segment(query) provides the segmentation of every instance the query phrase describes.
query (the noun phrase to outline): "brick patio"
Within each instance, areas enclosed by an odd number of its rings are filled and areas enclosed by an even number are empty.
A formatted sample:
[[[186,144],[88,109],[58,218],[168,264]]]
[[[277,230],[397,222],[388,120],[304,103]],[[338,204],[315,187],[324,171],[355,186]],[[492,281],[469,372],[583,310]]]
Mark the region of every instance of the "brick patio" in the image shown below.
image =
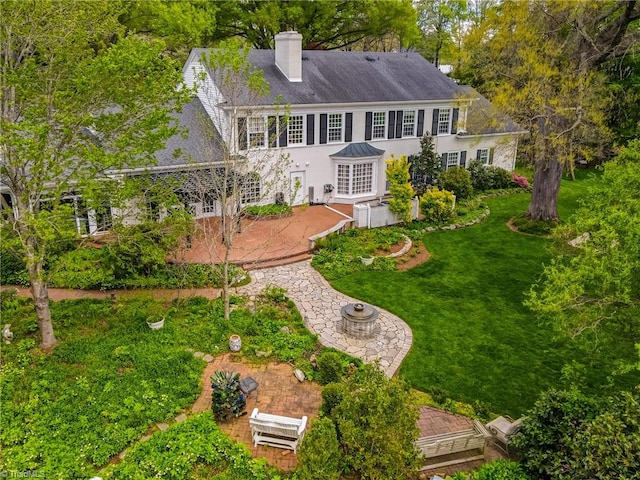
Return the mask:
[[[193,413],[211,409],[211,377],[214,371],[223,370],[238,372],[242,377],[251,376],[259,383],[259,388],[248,396],[246,408],[249,415],[255,407],[266,413],[299,418],[305,415],[311,419],[317,418],[321,402],[321,386],[307,381],[301,383],[293,376],[293,368],[290,364],[276,363],[254,365],[241,361],[239,357],[231,354],[217,356],[206,368],[202,376],[203,390],[201,395],[192,407]],[[234,440],[245,444],[256,458],[265,458],[269,464],[284,470],[290,470],[297,466],[297,455],[289,450],[264,446],[254,447],[251,438],[248,415],[220,425],[222,430]]]
[[[208,410],[211,405],[211,384],[210,377],[214,371],[226,370],[240,373],[241,377],[251,376],[261,385],[248,397],[246,408],[249,415],[255,407],[267,413],[300,418],[305,415],[312,421],[317,418],[321,402],[321,386],[308,382],[300,383],[293,375],[293,368],[290,364],[274,363],[255,365],[241,360],[239,356],[232,354],[225,354],[217,356],[206,368],[202,375],[203,391],[191,409],[193,413]],[[297,455],[288,450],[264,446],[254,447],[251,438],[248,415],[220,425],[222,430],[234,440],[245,444],[256,458],[265,458],[269,464],[284,470],[291,470],[297,466]],[[473,421],[465,416],[455,415],[429,406],[420,406],[420,416],[417,424],[421,436],[425,436],[458,431],[472,428]],[[481,465],[483,461],[474,461],[426,471],[421,474],[421,478],[429,478],[436,474],[444,477],[459,471],[471,470]],[[489,441],[485,453],[485,460],[489,461],[506,456]]]

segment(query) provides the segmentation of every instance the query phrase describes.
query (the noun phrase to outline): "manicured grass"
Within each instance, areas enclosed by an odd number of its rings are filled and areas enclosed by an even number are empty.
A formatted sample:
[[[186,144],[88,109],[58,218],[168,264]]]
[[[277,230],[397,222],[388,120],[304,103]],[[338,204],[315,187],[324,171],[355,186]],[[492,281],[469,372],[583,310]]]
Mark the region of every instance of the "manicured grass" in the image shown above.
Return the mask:
[[[160,330],[150,330],[145,320],[163,306],[148,297],[119,301],[85,299],[52,303],[54,326],[60,343],[51,354],[45,354],[36,348],[37,328],[33,307],[27,298],[4,301],[2,307],[3,322],[11,323],[15,335],[13,344],[2,347],[2,370],[0,376],[0,449],[0,471],[36,471],[47,478],[89,478],[112,457],[146,433],[154,424],[172,419],[177,413],[190,407],[201,392],[200,377],[206,362],[193,356],[193,351],[214,353],[228,351],[228,338],[231,333],[241,334],[245,352],[266,351],[275,359],[289,361],[304,358],[317,348],[317,338],[308,332],[292,302],[283,297],[278,289],[272,288],[249,309],[242,308],[241,299],[235,301],[230,321],[224,321],[222,300],[210,301],[200,297],[178,300],[164,306],[165,326]],[[155,458],[163,457],[163,443],[153,442],[158,449]],[[232,478],[258,478],[247,475]],[[206,444],[206,439],[200,439],[198,445]],[[185,478],[175,475],[161,478]],[[148,478],[143,474],[134,478]],[[280,329],[288,327],[287,334]]]
[[[523,304],[525,294],[539,277],[543,266],[551,260],[551,240],[514,233],[505,226],[509,218],[524,211],[530,198],[528,193],[488,199],[491,215],[481,224],[460,230],[435,232],[424,235],[424,243],[433,256],[427,263],[405,272],[360,272],[334,280],[333,286],[344,293],[380,306],[400,316],[412,327],[415,343],[399,372],[413,387],[424,390],[436,387],[443,389],[453,398],[471,403],[477,401],[488,403],[493,411],[518,416],[533,404],[541,391],[553,387],[563,387],[562,372],[564,365],[584,365],[584,383],[588,389],[598,389],[614,369],[617,359],[634,360],[633,342],[638,340],[611,330],[603,332],[597,349],[585,350],[581,344],[567,339],[556,339],[550,326],[539,325],[534,316]],[[563,181],[560,213],[566,217],[591,182],[583,179],[577,182]],[[618,382],[628,385],[631,379],[623,378]]]

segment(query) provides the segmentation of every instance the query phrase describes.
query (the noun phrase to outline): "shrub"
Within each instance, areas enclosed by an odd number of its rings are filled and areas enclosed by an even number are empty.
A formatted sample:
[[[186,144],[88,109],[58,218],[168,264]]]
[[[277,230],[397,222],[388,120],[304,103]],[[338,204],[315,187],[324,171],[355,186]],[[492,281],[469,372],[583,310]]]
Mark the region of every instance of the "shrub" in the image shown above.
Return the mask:
[[[480,161],[472,161],[468,167],[468,171],[471,177],[471,180],[474,191],[485,191],[493,188],[492,186],[491,175],[487,167]]]
[[[245,208],[244,213],[249,215],[260,216],[285,215],[292,212],[292,207],[287,204],[267,204],[265,205],[256,205],[250,206]]]
[[[339,444],[335,427],[331,419],[327,418],[320,418],[313,421],[312,425],[305,437],[300,448],[298,455],[299,466],[297,470],[298,480],[336,480],[340,478],[339,466],[340,458]]]
[[[343,370],[342,359],[339,353],[331,351],[324,351],[317,357],[317,366],[318,370],[317,379],[320,384],[325,385],[331,383],[339,382],[342,378]]]
[[[25,264],[23,260],[5,248],[0,247],[0,284],[5,285],[29,285],[28,273],[27,273]]]
[[[347,386],[343,383],[331,383],[324,387],[321,394],[322,398],[322,403],[319,411],[324,415],[330,416],[335,407],[340,404],[347,394]]]
[[[106,267],[106,258],[102,249],[94,248],[89,247],[73,250],[59,257],[51,269],[49,281],[52,286],[64,288],[85,289],[106,289],[115,284],[115,279],[112,268]]]
[[[420,462],[414,443],[419,433],[416,425],[418,410],[412,405],[408,387],[400,380],[396,378],[389,379],[380,369],[378,365],[366,364],[344,382],[344,393],[341,401],[330,410],[329,416],[336,426],[345,465],[355,478],[396,480],[411,478],[417,471]]]
[[[397,216],[403,223],[410,223],[412,220],[412,207],[411,200],[415,194],[414,190],[410,182],[409,164],[405,155],[397,159],[392,154],[390,159],[386,161],[387,166],[386,173],[390,192],[392,197],[389,201],[389,210]]]
[[[524,188],[529,188],[530,184],[527,178],[518,174],[514,172],[512,172],[512,180],[513,184],[519,187]]]
[[[491,463],[483,465],[472,473],[470,480],[532,480],[523,470],[519,464],[515,462],[500,459]]]
[[[420,209],[427,221],[438,223],[443,223],[447,222],[453,218],[455,214],[454,211],[455,199],[453,194],[449,191],[445,190],[441,190],[437,187],[433,187],[425,192],[420,201]]]
[[[563,478],[569,479],[574,478],[571,474],[569,466],[573,457],[572,449],[576,434],[584,428],[596,415],[596,402],[577,391],[559,391],[553,390],[544,394],[531,411],[521,430],[514,436],[512,443],[520,450],[522,457],[522,464],[528,473],[540,479]]]
[[[491,189],[504,189],[510,187],[512,184],[512,178],[511,173],[504,169],[499,167],[489,166],[487,169],[490,177]]]
[[[452,192],[460,199],[469,198],[473,193],[473,187],[471,181],[471,174],[463,167],[451,167],[441,174],[439,183],[441,188]]]
[[[226,421],[244,414],[246,406],[246,400],[240,388],[240,374],[226,371],[217,371],[211,376],[212,386],[212,412],[217,421]]]

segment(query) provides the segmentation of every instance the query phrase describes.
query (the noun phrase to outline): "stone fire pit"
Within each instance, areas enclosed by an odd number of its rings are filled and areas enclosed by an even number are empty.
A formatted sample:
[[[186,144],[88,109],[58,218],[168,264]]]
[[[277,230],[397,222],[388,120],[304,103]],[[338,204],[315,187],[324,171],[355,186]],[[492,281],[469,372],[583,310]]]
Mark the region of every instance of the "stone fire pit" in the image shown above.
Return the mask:
[[[341,308],[342,320],[342,332],[356,338],[372,338],[375,334],[374,329],[379,313],[374,307],[361,303],[347,304]]]

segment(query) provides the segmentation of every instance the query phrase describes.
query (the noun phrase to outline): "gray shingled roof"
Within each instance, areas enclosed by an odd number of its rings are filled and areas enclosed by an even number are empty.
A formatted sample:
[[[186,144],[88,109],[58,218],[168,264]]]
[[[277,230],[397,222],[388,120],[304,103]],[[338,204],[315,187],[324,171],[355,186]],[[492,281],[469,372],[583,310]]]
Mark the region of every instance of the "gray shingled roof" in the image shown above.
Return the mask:
[[[179,129],[188,131],[185,139],[185,134],[177,134],[168,139],[164,149],[155,153],[159,167],[166,167],[208,162],[222,158],[220,149],[221,139],[219,134],[213,125],[200,100],[196,96],[191,102],[184,105],[181,112],[173,115],[178,121]]]
[[[454,99],[463,93],[461,87],[416,52],[385,53],[303,50],[302,82],[289,82],[284,75],[275,65],[275,50],[251,50],[248,59],[251,64],[264,72],[264,77],[270,86],[270,95],[262,101],[264,105],[272,105],[278,95],[282,95],[284,102],[294,105],[345,103],[388,102],[446,100]],[[189,58],[199,58],[208,49],[193,49]]]
[[[359,143],[352,143],[347,146],[338,152],[330,155],[330,157],[348,158],[352,158],[371,157],[381,156],[385,151],[374,147],[364,141]]]
[[[458,136],[471,135],[482,135],[504,133],[510,133],[523,132],[522,128],[502,112],[497,109],[483,96],[473,88],[465,85],[460,87],[463,92],[461,98],[474,99],[469,109],[467,116],[467,133],[458,132]]]

